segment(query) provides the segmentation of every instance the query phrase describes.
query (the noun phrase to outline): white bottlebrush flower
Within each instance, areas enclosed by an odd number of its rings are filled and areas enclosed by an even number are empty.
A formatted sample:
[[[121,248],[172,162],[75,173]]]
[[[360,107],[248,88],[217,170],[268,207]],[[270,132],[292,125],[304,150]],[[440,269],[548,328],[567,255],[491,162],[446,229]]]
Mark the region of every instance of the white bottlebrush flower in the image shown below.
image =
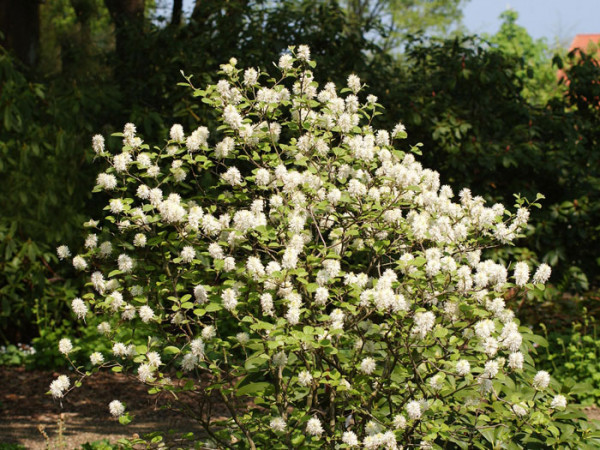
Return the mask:
[[[183,371],[188,372],[195,369],[198,363],[198,358],[194,355],[190,353],[186,354],[185,354],[181,362],[181,366],[183,370]]]
[[[106,241],[101,244],[99,248],[100,256],[105,258],[111,255],[113,248],[112,244],[110,241]]]
[[[152,351],[154,352],[148,352],[146,356],[147,356],[148,360],[148,364],[152,367],[156,369],[157,368],[162,364],[161,358],[158,352]]]
[[[514,272],[515,284],[518,286],[524,286],[528,282],[529,278],[529,268],[526,262],[518,262],[515,266]]]
[[[101,173],[97,176],[96,183],[99,187],[108,191],[109,190],[113,190],[117,185],[117,180],[115,176],[111,174],[103,173]]]
[[[243,84],[247,86],[251,86],[257,83],[258,79],[258,72],[253,68],[249,68],[245,70],[244,75]]]
[[[59,341],[58,350],[59,348],[60,353],[67,355],[73,350],[73,346],[71,340],[67,338],[64,338]]]
[[[278,367],[284,367],[287,363],[288,362],[288,358],[284,351],[280,351],[272,356],[272,360],[274,365]]]
[[[71,253],[67,245],[62,245],[58,247],[57,248],[57,254],[59,259],[62,260],[70,257],[71,255]]]
[[[157,165],[153,165],[147,168],[147,175],[153,178],[156,178],[160,173],[160,167]]]
[[[319,305],[324,305],[327,301],[329,294],[329,292],[327,288],[321,286],[316,289],[315,294],[315,302]]]
[[[354,432],[351,431],[347,431],[343,433],[342,438],[342,442],[351,447],[355,447],[359,445],[359,442],[357,436]]]
[[[248,333],[244,332],[241,332],[236,334],[236,339],[242,346],[248,343],[250,339],[250,337]]]
[[[523,370],[524,356],[521,352],[514,352],[516,353],[511,353],[509,356],[509,360],[508,364],[511,369],[514,370]]]
[[[562,409],[566,408],[567,402],[566,398],[562,395],[557,395],[552,399],[551,404],[551,408],[556,409]]]
[[[105,140],[103,136],[98,134],[92,137],[92,147],[95,153],[98,154],[103,153],[105,149]]]
[[[435,324],[435,316],[433,312],[430,311],[426,312],[419,312],[415,314],[414,318],[414,322],[413,333],[419,335],[421,339],[425,338],[425,337],[432,329]]]
[[[312,417],[307,423],[306,430],[307,434],[308,434],[312,436],[319,436],[323,434],[324,430],[322,426],[321,422],[318,418],[314,417]]]
[[[202,126],[191,133],[186,140],[186,145],[187,149],[191,152],[195,152],[199,150],[203,146],[207,145],[207,140],[209,135],[209,131],[206,127]]]
[[[306,387],[310,385],[311,385],[313,378],[309,371],[303,370],[298,375],[298,380],[299,384]]]
[[[225,255],[225,254],[222,247],[221,247],[218,243],[214,242],[208,246],[208,251],[210,255],[213,259],[223,259]]]
[[[147,240],[146,235],[142,233],[137,233],[134,237],[133,244],[134,246],[139,247],[145,247]]]
[[[201,285],[198,285],[194,287],[194,291],[193,291],[196,302],[200,303],[204,303],[208,301],[208,299],[207,292],[205,287]]]
[[[441,375],[437,374],[430,378],[428,383],[431,388],[436,391],[441,390],[443,387],[443,378]]]
[[[151,160],[150,156],[146,153],[140,153],[136,158],[136,162],[138,163],[138,167],[146,169],[150,167],[151,165]]]
[[[470,365],[468,361],[466,360],[461,360],[457,362],[456,367],[456,371],[459,376],[465,376],[470,373]]]
[[[499,365],[497,361],[494,360],[490,360],[485,363],[484,370],[483,374],[482,372],[482,377],[490,379],[492,379],[498,374],[500,366]]]
[[[123,203],[121,199],[111,199],[109,202],[109,206],[111,213],[116,214],[123,212],[124,208],[124,207]]]
[[[153,375],[153,369],[151,365],[147,363],[142,363],[138,368],[138,379],[143,383],[145,383],[149,381],[152,381]]]
[[[255,183],[259,186],[267,186],[270,182],[271,179],[270,174],[268,170],[263,168],[261,168],[257,170],[255,177]]]
[[[392,132],[392,136],[395,137],[396,137],[401,134],[406,132],[406,128],[405,127],[402,123],[398,123],[394,128]]]
[[[273,418],[270,422],[270,427],[273,431],[277,432],[281,432],[285,431],[286,425],[286,423],[284,419],[280,417],[275,417],[277,418]]]
[[[151,307],[147,306],[148,305],[144,305],[139,308],[139,315],[141,319],[144,323],[147,323],[151,321],[155,316],[154,312]]]
[[[124,357],[129,355],[129,351],[128,347],[124,344],[120,342],[117,342],[113,345],[112,350],[114,355],[120,357]]]
[[[265,269],[262,263],[258,257],[250,256],[247,261],[246,266],[248,273],[252,275],[254,280],[258,280],[261,277],[265,275]]]
[[[226,272],[230,272],[234,270],[235,270],[236,266],[235,260],[234,258],[229,256],[230,257],[225,257],[223,260],[223,270]]]
[[[412,400],[414,401],[410,401],[406,406],[406,409],[408,417],[412,420],[416,420],[420,418],[422,413],[421,408],[420,402]]]
[[[373,373],[375,371],[376,367],[376,362],[373,358],[369,357],[362,359],[360,366],[360,369],[364,374],[369,375]]]
[[[136,191],[136,196],[143,200],[147,200],[150,198],[151,192],[150,188],[146,185],[139,185]]]
[[[70,386],[70,379],[65,375],[61,375],[50,384],[50,392],[54,398],[61,398],[64,396],[64,392],[68,390]]]
[[[115,169],[119,174],[126,171],[128,166],[132,161],[132,155],[128,152],[124,152],[114,156],[113,161],[113,165]]]
[[[237,186],[242,184],[242,179],[243,181],[240,171],[235,167],[231,167],[222,175],[222,179],[226,182],[232,186]]]
[[[539,390],[543,390],[547,388],[550,382],[550,376],[548,372],[541,370],[543,371],[538,371],[533,380],[532,384],[535,389]]]
[[[100,334],[107,335],[111,332],[111,327],[109,323],[107,322],[101,322],[97,327],[97,329]]]
[[[285,71],[291,69],[293,65],[293,57],[289,54],[282,54],[280,58],[278,64],[279,68]]]
[[[86,237],[84,245],[86,249],[92,249],[96,248],[98,242],[98,238],[96,234],[91,233]]]
[[[233,311],[236,307],[238,302],[236,293],[233,289],[229,288],[228,288],[223,291],[221,298],[222,298],[223,306],[229,311]]]
[[[476,323],[474,329],[476,335],[481,339],[485,339],[491,336],[491,335],[495,330],[495,325],[493,321],[488,319],[484,319]]]
[[[227,105],[223,112],[223,116],[224,122],[236,130],[239,130],[242,125],[243,120],[236,107],[232,105]]]
[[[297,49],[297,53],[296,55],[298,59],[305,61],[309,61],[310,59],[310,48],[306,45],[299,45]]]
[[[537,283],[542,284],[546,283],[550,277],[551,273],[551,269],[550,266],[544,263],[539,266],[533,277],[533,283]]]
[[[114,291],[107,297],[107,301],[111,302],[110,303],[111,309],[115,312],[117,311],[125,304],[122,293],[118,291]]]
[[[126,304],[123,310],[122,314],[122,318],[125,320],[132,320],[134,319],[136,315],[136,311],[135,307],[129,304]]]
[[[405,429],[407,424],[407,422],[405,416],[401,414],[399,414],[394,417],[393,424],[396,429]]]
[[[271,316],[274,314],[273,307],[273,299],[272,295],[268,293],[265,293],[260,296],[261,307],[263,314],[267,316]]]
[[[88,308],[84,301],[80,298],[76,298],[72,300],[71,306],[73,311],[79,319],[84,319],[88,311]]]
[[[190,347],[192,354],[193,355],[199,359],[200,359],[204,358],[205,344],[202,338],[196,338],[190,343]]]
[[[185,246],[182,250],[180,254],[181,261],[184,263],[192,263],[196,255],[196,253],[193,247],[191,246]]]
[[[185,139],[183,126],[179,124],[175,124],[171,127],[170,132],[170,136],[171,140],[178,142],[183,142]]]
[[[120,272],[129,273],[133,270],[134,264],[134,262],[132,258],[125,254],[120,254],[117,260]]]
[[[123,404],[118,400],[114,400],[109,403],[109,408],[110,414],[114,416],[115,417],[119,417],[123,415],[125,411],[125,408]]]
[[[95,352],[90,355],[90,361],[92,365],[100,365],[104,362],[104,358],[101,352]]]
[[[211,325],[206,325],[203,329],[201,334],[203,339],[206,341],[208,341],[212,339],[216,336],[216,331],[215,327]]]
[[[489,357],[493,357],[497,353],[498,349],[498,340],[492,337],[489,337],[484,340],[483,345],[484,351]]]
[[[348,76],[347,81],[347,85],[350,90],[355,93],[355,94],[359,92],[361,88],[361,82],[359,77],[354,74],[352,74]]]
[[[85,270],[87,267],[87,262],[82,256],[78,255],[73,258],[73,267],[77,270]]]
[[[513,404],[511,408],[514,413],[517,417],[524,417],[526,414],[527,416],[527,410],[524,404]]]

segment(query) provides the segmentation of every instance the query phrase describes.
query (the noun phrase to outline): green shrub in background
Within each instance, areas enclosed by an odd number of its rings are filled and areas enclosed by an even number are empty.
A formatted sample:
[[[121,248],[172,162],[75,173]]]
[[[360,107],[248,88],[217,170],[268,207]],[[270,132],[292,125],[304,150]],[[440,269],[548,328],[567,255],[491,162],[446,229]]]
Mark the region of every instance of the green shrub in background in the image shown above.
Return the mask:
[[[83,154],[76,135],[61,128],[61,119],[66,119],[65,113],[54,110],[54,99],[46,99],[46,89],[41,85],[29,83],[4,50],[0,49],[0,76],[3,85],[0,95],[0,115],[3,119],[3,126],[0,130],[0,189],[3,194],[0,200],[1,215],[0,220],[0,327],[2,340],[13,342],[29,342],[42,329],[53,325],[65,316],[64,299],[72,294],[72,285],[55,272],[51,265],[56,261],[54,241],[71,239],[74,224],[83,217],[84,200],[89,196],[79,188],[84,183],[85,171],[81,171],[83,162],[90,159]]]
[[[394,144],[407,137],[403,124],[397,124],[391,132],[371,127],[381,108],[375,96],[363,94],[360,78],[351,74],[339,95],[334,84],[319,85],[313,78],[309,47],[301,46],[280,57],[278,77],[253,69],[239,70],[234,60],[222,66],[221,81],[204,89],[194,87],[194,96],[213,109],[220,124],[215,130],[201,126],[186,135],[180,124],[172,126],[168,143],[159,147],[145,142],[130,122],[118,136],[124,141],[121,152],[108,153],[103,136],[94,136],[93,150],[109,164],[96,178],[96,192],[110,195],[100,214],[87,221],[84,248],[74,253],[65,245],[57,253],[89,280],[86,292],[70,301],[73,312],[80,320],[98,319],[98,339],[112,351],[81,352],[66,335],[57,346],[73,365],[78,381],[62,375],[51,383],[50,393],[60,399],[87,377],[103,368],[132,373],[154,393],[173,393],[172,407],[198,421],[208,445],[223,448],[353,448],[398,448],[398,444],[440,449],[449,442],[461,448],[595,448],[600,435],[567,401],[568,394],[547,372],[534,370],[534,346],[545,341],[520,325],[502,298],[508,290],[541,289],[551,272],[545,263],[531,275],[529,264],[512,260],[509,267],[481,257],[481,249],[512,243],[526,226],[530,205],[519,197],[515,214],[496,204],[490,208],[464,188],[453,202],[453,189],[441,183],[439,174],[416,162],[419,145],[400,150]],[[132,419],[117,398],[106,409],[124,424]],[[213,402],[226,405],[230,416],[225,419],[213,416]]]
[[[555,298],[556,304],[551,306],[545,305],[548,316],[543,314],[536,320],[536,324],[544,333],[548,342],[548,346],[545,350],[540,352],[540,365],[553,373],[555,377],[563,383],[570,386],[577,386],[570,391],[579,402],[586,405],[597,405],[600,398],[600,337],[597,322],[598,312],[597,307],[598,291],[574,297],[569,296],[563,299]],[[530,307],[526,309],[525,314],[531,313]],[[556,324],[556,319],[565,322]]]

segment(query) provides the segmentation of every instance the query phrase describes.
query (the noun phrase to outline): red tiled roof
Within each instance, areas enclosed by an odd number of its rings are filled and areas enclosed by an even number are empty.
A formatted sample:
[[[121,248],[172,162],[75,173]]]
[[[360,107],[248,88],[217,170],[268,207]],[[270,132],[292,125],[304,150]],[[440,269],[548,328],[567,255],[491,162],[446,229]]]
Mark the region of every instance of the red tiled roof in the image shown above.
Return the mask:
[[[581,49],[582,51],[586,51],[590,43],[594,43],[597,47],[600,46],[600,34],[577,34],[573,40],[570,46],[569,51],[571,51],[577,48]]]

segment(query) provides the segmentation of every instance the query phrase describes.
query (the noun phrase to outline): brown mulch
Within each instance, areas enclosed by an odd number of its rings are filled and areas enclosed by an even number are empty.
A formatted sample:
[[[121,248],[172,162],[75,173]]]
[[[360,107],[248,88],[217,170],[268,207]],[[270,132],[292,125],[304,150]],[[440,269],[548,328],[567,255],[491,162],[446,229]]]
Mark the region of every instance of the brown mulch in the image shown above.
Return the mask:
[[[160,398],[148,395],[147,388],[137,381],[120,374],[108,372],[98,373],[85,379],[82,386],[73,390],[60,402],[46,394],[50,384],[60,373],[48,371],[27,371],[23,368],[0,367],[0,444],[18,444],[32,450],[49,448],[76,449],[85,443],[108,439],[112,444],[122,438],[132,438],[136,434],[140,436],[158,430],[174,430],[180,433],[193,432],[197,435],[203,435],[198,424],[171,411],[159,408],[161,403]],[[135,417],[131,424],[124,426],[109,414],[108,402],[117,399],[127,404],[127,410]],[[76,377],[70,376],[72,384]],[[62,431],[58,430],[62,421]]]

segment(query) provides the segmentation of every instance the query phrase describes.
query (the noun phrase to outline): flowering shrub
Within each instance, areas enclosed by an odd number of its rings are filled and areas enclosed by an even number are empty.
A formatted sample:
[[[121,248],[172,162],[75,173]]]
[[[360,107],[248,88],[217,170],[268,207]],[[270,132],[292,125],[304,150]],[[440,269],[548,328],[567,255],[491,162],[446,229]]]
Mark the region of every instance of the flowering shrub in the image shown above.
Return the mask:
[[[401,123],[392,132],[372,129],[371,122],[381,108],[374,96],[363,98],[361,81],[352,74],[339,95],[331,83],[320,89],[313,79],[309,48],[303,45],[280,57],[277,80],[255,69],[239,70],[234,59],[221,67],[224,78],[217,84],[193,92],[219,116],[222,125],[214,131],[201,126],[186,136],[181,125],[173,125],[167,145],[155,148],[143,142],[131,123],[124,127],[122,153],[108,154],[101,136],[93,137],[95,154],[108,162],[108,169],[98,175],[96,190],[110,195],[101,219],[88,221],[84,250],[74,256],[66,246],[58,247],[58,255],[89,276],[89,292],[70,302],[78,319],[100,318],[99,335],[112,345],[112,354],[78,355],[69,338],[62,339],[58,348],[71,360],[82,378],[102,368],[131,372],[154,393],[172,392],[173,407],[196,419],[213,446],[233,448],[394,448],[408,447],[435,448],[452,443],[462,448],[568,446],[591,434],[585,421],[575,421],[576,413],[566,411],[568,397],[546,371],[535,371],[531,352],[540,339],[521,326],[504,304],[503,295],[508,288],[540,288],[550,275],[549,266],[539,266],[532,277],[527,263],[517,261],[510,268],[481,258],[483,248],[512,242],[526,225],[529,212],[522,199],[515,214],[498,204],[488,207],[465,188],[454,202],[453,189],[440,183],[439,175],[416,162],[417,146],[403,151],[392,145],[407,136]],[[72,388],[69,378],[63,375],[51,384],[51,394],[60,399]],[[109,406],[110,413],[127,423],[127,407],[116,398]],[[230,417],[219,420],[213,409],[215,402],[226,406]],[[75,364],[75,357],[95,367],[87,372]],[[177,403],[186,396],[195,402]]]

